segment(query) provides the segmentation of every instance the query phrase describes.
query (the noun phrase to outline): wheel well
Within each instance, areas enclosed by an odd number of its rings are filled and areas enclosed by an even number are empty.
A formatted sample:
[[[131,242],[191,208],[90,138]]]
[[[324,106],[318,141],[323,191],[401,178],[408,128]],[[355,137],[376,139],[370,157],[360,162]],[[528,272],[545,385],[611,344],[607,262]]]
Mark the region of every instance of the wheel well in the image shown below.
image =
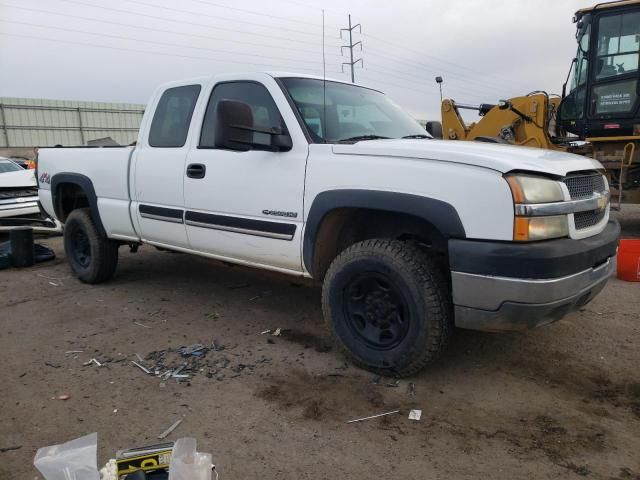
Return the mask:
[[[55,210],[60,222],[64,223],[69,214],[74,210],[80,208],[86,208],[90,207],[89,200],[87,194],[83,188],[77,184],[71,183],[62,183],[57,185],[55,195]]]
[[[312,273],[315,278],[322,280],[331,263],[343,250],[356,243],[364,240],[376,238],[389,238],[410,241],[429,251],[439,264],[445,262],[443,268],[447,269],[447,240],[433,224],[423,218],[414,215],[374,209],[358,208],[339,208],[331,211],[323,218],[314,243]]]

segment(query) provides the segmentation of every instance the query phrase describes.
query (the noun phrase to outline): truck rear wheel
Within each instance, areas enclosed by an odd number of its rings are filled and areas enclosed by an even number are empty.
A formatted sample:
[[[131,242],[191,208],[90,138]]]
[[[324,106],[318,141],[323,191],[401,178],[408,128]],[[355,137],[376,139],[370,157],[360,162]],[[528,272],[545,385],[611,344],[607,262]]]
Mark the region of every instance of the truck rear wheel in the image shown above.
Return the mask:
[[[393,376],[411,376],[438,358],[445,348],[452,331],[452,311],[449,286],[443,275],[429,258],[418,248],[397,240],[375,239],[356,243],[344,251],[333,261],[324,279],[322,295],[322,304],[325,321],[338,344],[357,365],[381,374]]]
[[[66,257],[73,272],[83,282],[93,284],[99,283],[109,280],[114,274],[118,259],[118,243],[103,237],[99,234],[88,209],[76,209],[69,214],[64,227],[64,244]]]

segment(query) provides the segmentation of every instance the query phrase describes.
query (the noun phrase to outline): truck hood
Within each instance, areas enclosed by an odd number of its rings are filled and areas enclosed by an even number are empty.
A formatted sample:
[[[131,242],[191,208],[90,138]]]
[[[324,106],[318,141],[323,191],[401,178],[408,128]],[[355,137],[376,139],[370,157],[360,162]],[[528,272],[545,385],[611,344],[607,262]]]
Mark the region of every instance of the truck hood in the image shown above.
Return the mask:
[[[36,185],[35,170],[31,169],[29,170],[25,170],[0,173],[0,188],[30,187],[35,187]]]
[[[454,141],[430,139],[391,139],[389,140],[373,140],[363,141],[353,144],[335,144],[332,151],[336,154],[343,154],[392,157],[451,162],[482,167],[505,173],[515,170],[523,170],[563,176],[572,171],[597,169],[604,168],[598,161],[583,156],[536,148],[467,141]]]

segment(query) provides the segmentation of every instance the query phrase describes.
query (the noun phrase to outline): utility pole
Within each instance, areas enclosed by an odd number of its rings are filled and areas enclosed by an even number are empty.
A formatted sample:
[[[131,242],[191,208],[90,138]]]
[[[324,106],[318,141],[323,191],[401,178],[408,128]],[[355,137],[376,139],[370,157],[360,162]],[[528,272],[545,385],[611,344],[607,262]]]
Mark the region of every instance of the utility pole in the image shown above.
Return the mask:
[[[344,73],[344,66],[347,65],[350,67],[351,77],[351,83],[355,83],[355,77],[354,68],[357,63],[360,62],[360,65],[363,66],[363,59],[359,58],[354,60],[354,48],[359,45],[362,52],[362,42],[360,41],[353,43],[353,33],[354,29],[358,28],[360,34],[361,32],[361,24],[352,25],[351,16],[349,13],[348,18],[348,28],[344,28],[340,30],[340,36],[342,40],[342,32],[347,31],[349,35],[349,41],[348,45],[341,46],[341,54],[345,48],[349,49],[350,61],[348,62],[342,62],[342,70]]]

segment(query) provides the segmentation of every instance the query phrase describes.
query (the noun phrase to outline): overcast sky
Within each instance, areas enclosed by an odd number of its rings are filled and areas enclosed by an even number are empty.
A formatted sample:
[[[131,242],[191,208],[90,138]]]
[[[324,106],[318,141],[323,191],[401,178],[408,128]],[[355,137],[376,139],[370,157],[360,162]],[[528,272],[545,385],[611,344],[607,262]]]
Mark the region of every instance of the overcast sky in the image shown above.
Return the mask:
[[[325,9],[326,67],[328,77],[348,79],[341,71],[340,43],[339,29],[347,26],[347,13],[363,28],[354,30],[354,41],[361,41],[364,49],[355,53],[365,65],[356,69],[356,82],[381,89],[418,118],[439,119],[439,95],[434,76],[442,75],[444,95],[466,103],[492,102],[540,88],[558,94],[576,49],[572,16],[576,9],[592,5],[595,0],[404,0],[400,1],[330,0],[180,0],[109,0],[0,0],[0,96],[145,103],[159,82],[223,72],[269,70],[322,74],[322,9]]]

